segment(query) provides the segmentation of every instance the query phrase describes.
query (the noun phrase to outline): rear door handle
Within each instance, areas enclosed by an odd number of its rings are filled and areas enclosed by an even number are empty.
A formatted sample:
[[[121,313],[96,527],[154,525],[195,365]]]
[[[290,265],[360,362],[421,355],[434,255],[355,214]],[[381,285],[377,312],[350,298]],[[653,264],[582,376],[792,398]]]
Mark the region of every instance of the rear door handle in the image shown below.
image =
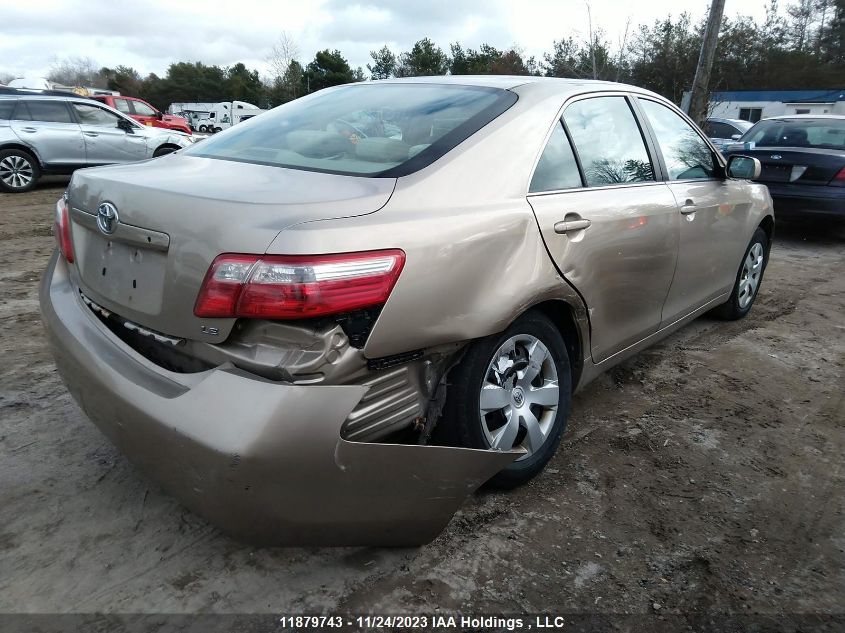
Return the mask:
[[[577,219],[568,220],[557,222],[554,226],[555,233],[562,234],[586,229],[591,226],[591,220],[579,218]]]
[[[30,133],[34,133],[37,132],[37,128],[29,127],[25,127],[20,129],[24,132]]]
[[[84,131],[84,134],[87,136],[92,137],[96,137],[100,135],[96,132],[90,131]]]
[[[693,214],[697,209],[697,207],[692,199],[686,199],[684,205],[680,207],[680,212],[685,215]]]

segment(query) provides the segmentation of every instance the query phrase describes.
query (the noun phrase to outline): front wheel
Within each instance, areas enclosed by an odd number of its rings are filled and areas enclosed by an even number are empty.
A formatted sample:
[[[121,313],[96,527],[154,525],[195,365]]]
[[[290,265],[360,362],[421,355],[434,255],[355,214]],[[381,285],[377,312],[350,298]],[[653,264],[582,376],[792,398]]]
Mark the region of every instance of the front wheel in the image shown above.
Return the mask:
[[[546,316],[539,312],[529,312],[518,319],[504,332],[474,342],[449,377],[443,418],[438,426],[442,438],[465,447],[506,451],[515,450],[522,453],[514,462],[491,479],[490,483],[496,487],[511,488],[525,483],[541,471],[557,449],[567,421],[571,398],[571,369],[565,343],[560,332]]]
[[[0,191],[12,193],[23,193],[34,188],[41,175],[40,168],[37,160],[30,153],[17,149],[0,150]]]
[[[746,316],[752,307],[760,288],[767,263],[770,244],[768,236],[764,230],[758,226],[746,251],[739,269],[731,295],[727,302],[716,308],[712,311],[714,316],[727,320],[737,320]]]

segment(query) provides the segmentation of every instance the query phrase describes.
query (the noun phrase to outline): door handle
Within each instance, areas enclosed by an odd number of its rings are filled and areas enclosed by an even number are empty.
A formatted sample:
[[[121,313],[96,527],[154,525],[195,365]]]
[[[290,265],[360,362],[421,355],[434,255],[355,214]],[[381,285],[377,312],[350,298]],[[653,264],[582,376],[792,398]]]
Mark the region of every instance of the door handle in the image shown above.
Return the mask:
[[[100,135],[96,132],[90,131],[84,131],[84,135],[91,137],[96,137]]]
[[[572,219],[559,222],[554,225],[555,232],[559,234],[565,234],[569,232],[573,232],[586,229],[591,226],[591,221],[587,219],[583,219],[577,216]]]
[[[697,208],[692,199],[686,199],[684,205],[680,207],[680,212],[685,215],[688,215],[696,212]]]
[[[29,127],[23,127],[25,128],[21,128],[21,131],[29,133],[33,133],[37,132],[37,128]]]

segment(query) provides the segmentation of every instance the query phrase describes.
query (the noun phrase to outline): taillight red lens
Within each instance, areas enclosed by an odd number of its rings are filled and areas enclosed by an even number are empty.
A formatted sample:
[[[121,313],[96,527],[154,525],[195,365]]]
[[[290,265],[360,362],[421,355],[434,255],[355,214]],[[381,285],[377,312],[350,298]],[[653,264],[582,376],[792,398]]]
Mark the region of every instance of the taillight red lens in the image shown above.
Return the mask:
[[[841,186],[845,187],[845,166],[835,175],[830,184],[836,186]]]
[[[338,313],[385,304],[404,265],[405,255],[400,249],[369,252],[310,256],[261,256],[226,254],[217,257],[209,269],[196,302],[194,312],[198,317],[239,317],[273,319],[300,319]]]
[[[56,204],[53,232],[57,245],[62,255],[68,263],[74,263],[74,258],[69,211],[66,199],[62,196]]]

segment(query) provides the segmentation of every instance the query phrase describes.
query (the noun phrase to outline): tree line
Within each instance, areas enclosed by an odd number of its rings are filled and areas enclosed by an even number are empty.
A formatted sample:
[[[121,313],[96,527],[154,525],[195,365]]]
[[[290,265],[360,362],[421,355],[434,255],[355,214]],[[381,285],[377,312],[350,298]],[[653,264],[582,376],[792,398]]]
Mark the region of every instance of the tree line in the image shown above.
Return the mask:
[[[340,50],[321,50],[303,66],[295,40],[284,32],[267,59],[272,75],[266,78],[239,62],[227,68],[195,62],[172,63],[163,77],[152,73],[144,78],[132,67],[99,68],[89,59],[66,60],[55,65],[49,78],[60,83],[106,88],[146,99],[163,110],[172,102],[241,100],[269,108],[326,87],[369,79],[425,75],[506,74],[601,79],[635,84],[652,90],[678,103],[692,82],[705,24],[684,13],[640,26],[632,33],[627,29],[618,44],[612,44],[601,29],[591,30],[587,38],[570,37],[559,40],[539,59],[528,57],[517,47],[502,49],[486,43],[472,49],[455,42],[444,49],[427,37],[416,42],[409,51],[395,52],[386,46],[372,52],[367,68],[352,68]],[[725,18],[722,22],[710,90],[764,89],[845,88],[845,0],[794,0],[783,14],[778,11],[777,0],[771,0],[764,19],[758,22],[748,17]]]

